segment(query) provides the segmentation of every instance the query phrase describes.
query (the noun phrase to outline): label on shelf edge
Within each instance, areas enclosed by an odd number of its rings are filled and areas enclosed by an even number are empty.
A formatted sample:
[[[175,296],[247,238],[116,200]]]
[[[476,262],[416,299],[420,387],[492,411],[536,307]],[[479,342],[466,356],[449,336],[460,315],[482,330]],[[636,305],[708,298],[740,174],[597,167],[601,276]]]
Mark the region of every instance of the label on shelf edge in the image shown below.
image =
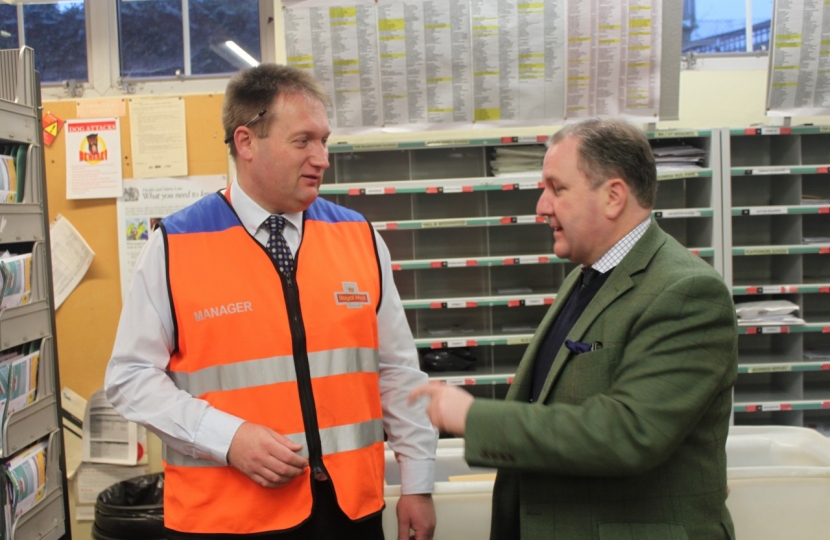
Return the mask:
[[[763,411],[778,411],[782,410],[782,408],[783,404],[765,404],[760,406],[760,410]]]
[[[761,134],[764,135],[773,135],[780,134],[782,130],[778,127],[762,127],[761,130]]]
[[[789,333],[789,326],[764,326],[760,328],[762,334],[774,334]]]
[[[466,380],[462,378],[450,378],[445,380],[445,384],[453,386],[465,386],[466,384]]]
[[[679,209],[677,210],[665,210],[661,212],[663,217],[668,217],[666,218],[675,217],[701,217],[701,212],[697,210],[689,210]]]
[[[520,190],[537,189],[539,188],[539,183],[537,182],[523,182],[518,184]]]
[[[768,167],[770,168],[758,169],[750,169],[752,175],[759,175],[782,174],[791,174],[791,167]]]
[[[751,366],[747,368],[747,373],[762,373],[783,372],[787,372],[792,371],[792,366],[788,365],[781,365],[777,366]]]
[[[365,192],[366,195],[381,195],[385,194],[385,188],[381,187],[372,187],[370,188],[365,188],[364,192]]]
[[[451,261],[447,261],[447,267],[466,267],[467,265],[467,261],[465,260],[449,260]]]
[[[517,216],[516,218],[516,222],[518,223],[522,223],[526,224],[530,223],[534,224],[537,223],[537,216],[533,215],[529,216]]]
[[[530,306],[534,306],[545,305],[545,299],[543,298],[533,298],[531,299],[526,299],[525,301],[525,305]]]
[[[372,223],[374,229],[377,230],[387,230],[387,223],[380,223],[374,222],[376,223]]]
[[[757,207],[749,209],[749,215],[770,215],[787,214],[789,209],[785,206],[770,206],[768,207]]]
[[[771,294],[798,293],[798,287],[796,286],[763,286],[755,288],[759,294]]]
[[[744,255],[774,255],[789,254],[789,248],[744,248]]]
[[[700,136],[699,131],[654,131],[653,134],[654,138],[669,138],[692,137],[696,137]]]
[[[453,308],[451,309],[462,308],[466,308],[467,306],[467,302],[463,301],[448,301],[447,303],[446,301],[447,308]]]
[[[463,219],[457,220],[437,221],[422,221],[422,228],[450,227],[463,227],[468,225],[468,221]]]
[[[444,193],[461,193],[463,190],[464,186],[446,186],[442,189]]]
[[[519,257],[519,263],[522,264],[538,264],[540,260],[539,257],[535,256],[521,256],[523,257]]]

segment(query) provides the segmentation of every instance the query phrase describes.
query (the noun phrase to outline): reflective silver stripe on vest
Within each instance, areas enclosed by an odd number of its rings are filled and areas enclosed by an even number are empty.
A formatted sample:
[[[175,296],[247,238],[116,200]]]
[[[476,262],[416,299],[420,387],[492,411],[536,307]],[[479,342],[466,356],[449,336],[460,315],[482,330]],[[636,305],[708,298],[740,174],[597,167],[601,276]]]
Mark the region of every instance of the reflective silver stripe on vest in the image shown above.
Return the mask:
[[[384,437],[382,420],[378,419],[365,422],[334,427],[320,430],[320,434],[324,455],[364,448],[378,442],[382,442]],[[214,467],[223,466],[214,461],[195,458],[183,454],[163,444],[163,460],[170,465],[184,467]],[[305,432],[285,435],[290,440],[304,447],[298,454],[307,459],[308,455]]]
[[[271,384],[297,381],[293,358],[289,355],[214,366],[202,369],[192,373],[180,372],[167,372],[177,387],[194,396],[201,396],[209,392],[234,390]],[[379,369],[379,355],[377,350],[369,348],[346,348],[334,350],[308,353],[311,378],[361,372],[377,373]]]

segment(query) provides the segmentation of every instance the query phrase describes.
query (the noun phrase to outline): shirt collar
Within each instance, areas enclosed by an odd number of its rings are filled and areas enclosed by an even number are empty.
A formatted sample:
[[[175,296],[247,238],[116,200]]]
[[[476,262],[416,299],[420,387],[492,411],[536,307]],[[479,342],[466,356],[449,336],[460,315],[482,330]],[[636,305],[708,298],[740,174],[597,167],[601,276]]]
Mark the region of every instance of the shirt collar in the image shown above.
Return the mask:
[[[257,204],[241,187],[235,178],[230,187],[231,200],[233,208],[246,230],[253,236],[271,214],[266,210]],[[282,214],[288,223],[294,227],[299,231],[302,231],[302,212],[296,212]]]
[[[613,268],[627,255],[637,242],[645,233],[651,222],[651,216],[649,216],[625,236],[621,239],[598,260],[594,264],[590,266],[599,272],[604,273]]]

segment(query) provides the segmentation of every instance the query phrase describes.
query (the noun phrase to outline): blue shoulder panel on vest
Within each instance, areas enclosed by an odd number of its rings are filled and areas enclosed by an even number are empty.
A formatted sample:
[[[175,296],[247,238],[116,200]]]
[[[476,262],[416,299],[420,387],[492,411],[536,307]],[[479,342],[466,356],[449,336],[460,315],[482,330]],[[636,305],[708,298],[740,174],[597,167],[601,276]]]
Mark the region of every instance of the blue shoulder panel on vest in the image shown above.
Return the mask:
[[[241,226],[239,219],[229,207],[222,195],[215,193],[203,198],[191,205],[161,220],[169,234],[176,234],[223,231],[235,226]]]
[[[360,213],[335,204],[322,198],[318,197],[309,207],[306,211],[306,219],[332,223],[345,222],[365,222],[366,220]]]

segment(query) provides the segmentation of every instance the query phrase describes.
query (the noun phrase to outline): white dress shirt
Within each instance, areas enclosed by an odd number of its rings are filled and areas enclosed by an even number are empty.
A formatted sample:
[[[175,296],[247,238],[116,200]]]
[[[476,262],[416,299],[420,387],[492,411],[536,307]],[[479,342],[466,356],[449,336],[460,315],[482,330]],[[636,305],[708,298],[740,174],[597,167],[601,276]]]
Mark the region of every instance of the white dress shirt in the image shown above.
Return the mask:
[[[213,407],[207,402],[177,388],[166,372],[173,349],[173,322],[169,300],[163,239],[160,229],[151,234],[137,261],[130,289],[123,306],[113,351],[105,376],[106,395],[117,411],[128,420],[144,425],[158,435],[164,443],[183,454],[227,464],[227,455],[232,439],[243,420]],[[375,231],[382,275],[381,305],[377,315],[379,346],[379,381],[384,425],[390,448],[397,454],[401,472],[402,494],[432,493],[434,483],[434,464],[437,435],[426,414],[424,401],[408,405],[408,395],[411,390],[427,381],[427,375],[420,370],[417,351],[392,275],[389,250],[381,238]],[[250,198],[234,180],[230,188],[232,205],[246,230],[263,246],[270,235],[262,223],[270,214]],[[302,213],[287,213],[283,234],[292,254],[297,252],[302,238]]]

